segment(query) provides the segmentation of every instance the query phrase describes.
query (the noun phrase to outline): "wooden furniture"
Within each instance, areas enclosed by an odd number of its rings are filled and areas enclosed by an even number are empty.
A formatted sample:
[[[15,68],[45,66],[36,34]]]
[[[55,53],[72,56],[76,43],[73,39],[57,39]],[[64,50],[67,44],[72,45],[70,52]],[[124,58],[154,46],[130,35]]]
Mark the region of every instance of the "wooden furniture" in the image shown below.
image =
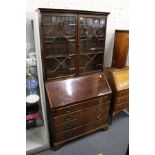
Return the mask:
[[[46,87],[48,106],[48,118],[50,129],[51,140],[55,150],[56,149],[66,142],[92,132],[101,129],[105,129],[109,126],[107,122],[110,104],[111,90],[107,82],[103,73],[101,73],[103,70],[104,50],[105,46],[106,30],[107,17],[109,13],[103,12],[83,11],[75,10],[49,9],[39,8],[40,25],[41,53],[43,70],[44,80]]]
[[[129,68],[127,67],[122,69],[109,68],[107,69],[106,74],[108,78],[108,80],[112,90],[112,97],[110,105],[110,110],[111,122],[116,113],[117,113],[129,107]]]
[[[126,63],[128,54],[129,42],[129,31],[127,30],[115,30],[115,37],[113,51],[112,66],[114,68],[122,68],[126,67]]]
[[[105,46],[106,30],[107,17],[109,13],[102,12],[84,11],[72,10],[50,9],[44,9],[39,9],[40,15],[40,24],[42,55],[43,69],[44,77],[44,81],[47,81],[59,78],[74,76],[82,75],[87,73],[91,73],[98,72],[103,70],[104,50]]]
[[[49,102],[48,106],[49,106],[48,110],[49,124],[51,128],[49,132],[54,134],[51,139],[53,146],[56,151],[60,146],[66,142],[85,135],[92,132],[96,131],[100,129],[108,129],[108,117],[110,104],[111,94],[111,90],[103,73],[96,73],[91,75],[84,75],[80,77],[73,78],[61,80],[46,82],[46,89]]]

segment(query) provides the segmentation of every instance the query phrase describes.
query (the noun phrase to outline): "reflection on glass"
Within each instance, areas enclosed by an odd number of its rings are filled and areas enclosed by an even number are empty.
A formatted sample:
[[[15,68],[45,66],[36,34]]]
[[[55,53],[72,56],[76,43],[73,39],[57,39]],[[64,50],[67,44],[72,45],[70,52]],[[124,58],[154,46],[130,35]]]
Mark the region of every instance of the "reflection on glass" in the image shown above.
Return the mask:
[[[105,19],[100,19],[100,26],[103,26],[105,23]]]
[[[94,27],[99,26],[99,19],[94,19],[94,24],[93,25]]]

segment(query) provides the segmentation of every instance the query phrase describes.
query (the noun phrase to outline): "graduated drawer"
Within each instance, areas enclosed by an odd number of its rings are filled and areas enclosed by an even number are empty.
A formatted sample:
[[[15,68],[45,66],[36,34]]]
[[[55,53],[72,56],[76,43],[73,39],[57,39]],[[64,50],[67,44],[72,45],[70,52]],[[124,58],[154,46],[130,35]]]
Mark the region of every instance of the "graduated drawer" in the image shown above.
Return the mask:
[[[56,134],[56,142],[58,142],[66,140],[72,138],[81,134],[83,134],[89,132],[91,130],[95,129],[104,125],[107,124],[107,118],[103,118],[103,119],[95,121],[91,123],[86,124],[82,126],[75,128],[71,130],[69,130],[65,132],[58,134]]]
[[[105,111],[101,111],[99,114],[98,112],[92,113],[88,115],[87,113],[85,114],[83,114],[83,116],[76,120],[71,121],[63,124],[61,124],[57,126],[55,126],[55,130],[56,134],[67,131],[68,130],[75,128],[79,126],[81,126],[85,124],[99,120],[104,118],[107,119],[108,117],[109,110]]]
[[[62,124],[60,123],[65,123],[73,120],[77,120],[78,119],[84,115],[90,115],[95,112],[99,112],[98,113],[102,111],[106,111],[110,109],[109,108],[110,101],[100,104],[84,109],[69,113],[64,115],[56,116],[54,118],[54,122],[55,126]]]
[[[67,106],[62,108],[56,109],[54,110],[53,115],[56,116],[65,114],[75,111],[84,109],[92,106],[106,102],[110,100],[110,96],[109,95],[105,95],[105,96],[94,99],[87,101],[78,103],[74,105]]]
[[[117,96],[122,97],[123,96],[127,96],[128,95],[129,97],[129,89],[125,89],[127,90],[124,90],[117,92]]]
[[[116,97],[116,104],[118,104],[124,102],[129,101],[129,95],[125,95],[127,96]]]
[[[124,101],[126,102],[121,102],[120,104],[116,104],[115,111],[120,111],[129,107],[129,101]]]

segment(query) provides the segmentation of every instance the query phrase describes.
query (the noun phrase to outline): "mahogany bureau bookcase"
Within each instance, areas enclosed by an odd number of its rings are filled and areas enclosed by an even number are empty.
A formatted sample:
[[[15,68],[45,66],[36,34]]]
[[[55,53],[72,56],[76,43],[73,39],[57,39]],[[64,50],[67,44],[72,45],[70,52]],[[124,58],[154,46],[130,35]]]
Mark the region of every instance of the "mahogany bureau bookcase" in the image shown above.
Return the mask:
[[[103,72],[105,42],[106,36],[106,29],[107,17],[109,13],[103,12],[84,11],[76,10],[48,9],[40,8],[42,9],[38,9],[39,13],[41,48],[41,53],[43,69],[43,77],[46,88],[48,108],[48,114],[52,145],[53,145],[55,149],[59,148],[63,143],[97,130],[105,128],[109,127],[107,122],[110,102],[111,94],[111,90]]]

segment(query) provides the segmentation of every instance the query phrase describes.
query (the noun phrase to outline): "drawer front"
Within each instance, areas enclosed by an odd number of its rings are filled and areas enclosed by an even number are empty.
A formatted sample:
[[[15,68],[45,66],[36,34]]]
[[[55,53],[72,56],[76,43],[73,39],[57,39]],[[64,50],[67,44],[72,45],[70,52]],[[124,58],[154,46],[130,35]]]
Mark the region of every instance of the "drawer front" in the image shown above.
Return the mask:
[[[120,97],[125,96],[129,96],[129,89],[125,90],[117,92],[117,96]]]
[[[119,104],[116,104],[115,111],[119,111],[125,109],[129,107],[129,101],[125,101],[127,102],[123,102]]]
[[[97,128],[98,127],[102,126],[106,124],[107,124],[107,119],[103,119],[87,124],[74,129],[70,130],[69,131],[58,134],[56,134],[56,142],[58,142],[66,140],[74,137],[89,131]]]
[[[55,116],[54,118],[54,122],[55,126],[59,125],[63,123],[70,122],[68,121],[76,120],[83,116],[84,115],[90,115],[95,112],[101,113],[99,112],[103,111],[107,111],[109,110],[109,106],[110,102],[106,102],[106,103],[99,104],[86,109],[79,110],[74,112],[59,116]]]
[[[74,111],[81,110],[85,108],[88,108],[95,105],[100,104],[105,102],[110,101],[110,95],[105,95],[105,96],[97,98],[98,99],[94,99],[87,101],[75,104],[76,105],[72,105],[65,107],[57,109],[56,108],[53,114],[54,116],[63,115]]]
[[[99,113],[92,113],[89,115],[84,115],[78,119],[76,120],[71,121],[67,123],[62,124],[57,126],[55,126],[55,130],[56,134],[67,131],[68,130],[75,128],[79,126],[81,126],[88,123],[92,122],[97,121],[104,118],[105,119],[107,120],[108,119],[108,115],[109,111],[103,111]]]
[[[118,103],[129,101],[129,96],[127,94],[126,96],[118,97],[116,99],[116,104],[120,104]]]

